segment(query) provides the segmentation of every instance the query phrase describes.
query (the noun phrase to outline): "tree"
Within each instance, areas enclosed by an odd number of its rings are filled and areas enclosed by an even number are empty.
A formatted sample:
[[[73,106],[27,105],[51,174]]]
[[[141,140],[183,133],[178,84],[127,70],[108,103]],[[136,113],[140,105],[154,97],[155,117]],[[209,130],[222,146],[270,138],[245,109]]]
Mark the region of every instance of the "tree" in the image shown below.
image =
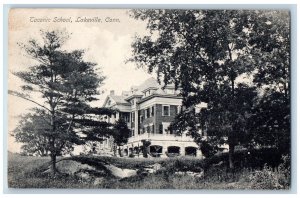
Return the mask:
[[[256,20],[256,22],[253,26],[254,31],[251,35],[251,39],[249,41],[252,50],[251,53],[254,58],[254,61],[257,67],[257,71],[254,77],[254,83],[259,87],[267,87],[269,91],[282,93],[288,103],[290,99],[290,21],[289,12],[285,11],[270,11],[265,13],[260,13],[260,20]]]
[[[48,156],[50,152],[50,149],[48,140],[52,134],[51,131],[50,118],[48,114],[42,109],[34,108],[32,113],[28,113],[22,116],[18,126],[14,130],[11,135],[15,137],[16,141],[23,143],[21,147],[23,153],[27,155]],[[70,153],[73,149],[72,144],[68,143],[64,143],[64,145],[58,154],[59,155]],[[65,138],[57,135],[57,145],[61,145],[65,142]],[[59,135],[63,134],[63,132],[60,132]],[[62,130],[66,130],[66,128],[62,128]]]
[[[198,115],[200,122],[200,128],[206,132],[210,139],[220,145],[225,143],[229,145],[229,155],[233,155],[234,147],[230,148],[233,144],[234,146],[239,145],[250,146],[252,135],[251,131],[248,126],[249,126],[248,121],[252,114],[252,110],[257,98],[257,92],[255,87],[249,87],[248,85],[239,83],[234,89],[234,91],[238,97],[234,98],[235,107],[235,111],[231,112],[226,106],[232,98],[229,93],[230,88],[224,88],[222,93],[223,97],[216,98],[210,103],[207,109],[203,109]]]
[[[210,101],[207,107],[202,109],[197,113],[194,108],[185,109],[181,112],[170,125],[170,126],[174,132],[179,133],[188,129],[188,134],[192,136],[204,155],[208,157],[214,154],[220,150],[224,144],[244,145],[249,146],[251,141],[249,141],[252,137],[252,132],[248,125],[248,120],[252,115],[253,111],[253,107],[256,102],[257,96],[257,92],[255,88],[242,83],[238,83],[234,90],[239,97],[235,101],[235,106],[236,110],[234,114],[227,109],[226,106],[232,98],[230,94],[230,87],[221,87],[221,89],[215,91],[217,97]],[[234,116],[234,122],[232,125],[231,122],[232,116]],[[230,131],[234,128],[234,134]],[[204,132],[206,135],[205,139],[203,136]],[[198,132],[202,130],[202,134]]]
[[[290,125],[291,121],[290,108],[290,81],[290,21],[289,12],[270,11],[266,13],[261,13],[262,20],[257,20],[253,28],[255,29],[249,42],[252,48],[252,52],[255,62],[257,70],[254,76],[254,82],[257,87],[263,90],[263,94],[258,99],[253,110],[253,115],[250,120],[252,124],[249,126],[253,129],[254,140],[260,145],[274,146],[284,153],[290,153],[291,138]]]
[[[265,93],[264,92],[264,96],[257,99],[256,103],[251,111],[252,115],[249,119],[248,127],[251,131],[254,140],[257,145],[263,146],[274,147],[278,149],[281,153],[285,154],[289,154],[291,150],[290,115],[290,111],[289,104],[285,97],[284,93],[274,92],[269,91]]]
[[[149,146],[151,145],[151,141],[149,140],[147,140],[143,139],[142,141],[141,139],[142,145],[142,149],[143,157],[146,158],[148,157]]]
[[[29,113],[24,116],[21,117],[21,120],[17,128],[13,131],[11,135],[15,137],[16,141],[23,143],[26,143],[21,147],[22,149],[24,154],[29,155],[33,155],[35,154],[39,156],[47,156],[49,153],[49,148],[47,142],[46,137],[44,137],[44,134],[49,133],[50,128],[50,124],[47,119],[43,113],[44,112],[37,112],[33,113]]]
[[[114,125],[112,131],[111,136],[112,134],[114,144],[117,146],[119,146],[119,155],[121,156],[120,146],[127,143],[131,132],[127,125],[125,121],[121,119],[119,119]],[[116,150],[114,147],[114,152],[116,156]]]
[[[78,127],[86,123],[80,121],[85,118],[85,114],[94,113],[93,108],[90,107],[89,102],[96,100],[95,96],[99,94],[97,90],[105,78],[97,73],[96,63],[87,62],[83,60],[84,50],[76,50],[69,52],[62,50],[62,46],[69,38],[68,32],[56,30],[58,31],[41,31],[41,35],[42,41],[36,40],[30,40],[25,44],[19,44],[29,57],[34,61],[32,65],[28,66],[25,71],[13,73],[26,83],[22,86],[22,93],[14,91],[9,91],[9,93],[16,96],[32,102],[44,111],[44,118],[49,120],[50,129],[46,137],[51,158],[52,170],[54,175],[56,172],[56,156],[60,154],[64,148],[71,144],[83,144]],[[38,99],[31,96],[40,96]]]
[[[260,61],[260,65],[266,64],[266,60],[254,54],[255,49],[260,49],[264,47],[261,39],[253,40],[253,34],[259,34],[259,38],[266,37],[273,37],[267,33],[265,16],[268,11],[224,10],[133,10],[130,15],[136,19],[146,21],[150,35],[136,38],[132,45],[133,51],[133,55],[130,60],[136,62],[139,67],[147,67],[149,72],[156,72],[158,81],[163,80],[164,84],[174,83],[176,88],[181,87],[180,91],[183,98],[183,105],[189,110],[201,102],[209,103],[206,113],[212,119],[205,121],[211,128],[215,122],[218,133],[222,132],[219,137],[224,134],[228,137],[227,142],[229,146],[229,162],[230,168],[233,168],[233,155],[234,149],[239,140],[241,129],[239,125],[244,124],[246,115],[249,114],[248,109],[240,109],[236,103],[243,100],[237,91],[239,84],[239,79],[243,76],[252,77],[258,66],[256,61]],[[194,134],[195,139],[199,139],[198,129],[197,125],[200,124],[200,120],[195,118],[189,120],[184,118],[192,118],[187,115],[180,115],[182,124],[177,132],[182,134],[183,129],[188,129],[190,134]],[[254,93],[251,89],[247,89],[250,95]],[[256,33],[259,28],[260,32]]]

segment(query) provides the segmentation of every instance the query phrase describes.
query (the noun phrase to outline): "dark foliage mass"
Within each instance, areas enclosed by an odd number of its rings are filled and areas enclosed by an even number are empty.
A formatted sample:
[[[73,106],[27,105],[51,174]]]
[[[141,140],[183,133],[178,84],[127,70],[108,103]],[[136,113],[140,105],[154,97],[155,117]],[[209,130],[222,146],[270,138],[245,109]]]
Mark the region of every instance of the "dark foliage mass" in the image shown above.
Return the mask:
[[[205,155],[210,156],[215,152],[215,146],[225,143],[229,144],[229,157],[230,167],[234,166],[232,158],[235,146],[240,145],[247,146],[268,146],[280,148],[282,152],[288,152],[290,147],[290,32],[289,12],[285,11],[223,10],[132,10],[131,15],[134,19],[145,21],[149,32],[148,36],[137,36],[132,44],[133,54],[131,60],[141,67],[147,68],[150,73],[156,72],[158,81],[164,84],[173,83],[178,88],[183,99],[184,110],[177,116],[170,128],[179,134],[187,130],[203,150]],[[207,103],[207,108],[195,113],[195,108],[201,103]],[[202,138],[205,133],[212,137],[208,139]],[[199,130],[205,132],[199,135]],[[211,145],[208,148],[202,145]]]
[[[56,157],[64,153],[70,152],[75,144],[83,144],[86,140],[95,139],[100,136],[107,135],[111,126],[94,118],[100,115],[110,115],[116,111],[105,108],[94,108],[90,106],[90,102],[97,100],[98,90],[105,78],[101,76],[95,63],[89,62],[84,60],[84,51],[80,50],[66,51],[61,49],[65,42],[69,39],[69,35],[66,31],[41,31],[41,41],[38,39],[30,40],[26,43],[19,44],[28,56],[36,63],[27,67],[25,71],[13,73],[25,82],[22,87],[22,93],[14,91],[9,91],[10,94],[35,103],[39,107],[34,109],[33,113],[24,116],[16,130],[12,134],[16,136],[17,141],[24,143],[23,149],[27,154],[50,155],[52,162],[53,173],[56,172],[55,167]],[[40,95],[40,98],[35,97]]]

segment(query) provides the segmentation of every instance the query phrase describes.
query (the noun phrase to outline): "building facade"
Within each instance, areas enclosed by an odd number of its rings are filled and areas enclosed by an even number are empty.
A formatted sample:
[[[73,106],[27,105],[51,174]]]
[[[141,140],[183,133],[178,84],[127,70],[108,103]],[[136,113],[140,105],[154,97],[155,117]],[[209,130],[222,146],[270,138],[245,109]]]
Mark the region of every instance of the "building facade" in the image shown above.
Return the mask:
[[[127,124],[131,132],[128,143],[120,147],[120,155],[125,156],[142,156],[142,150],[146,149],[148,155],[155,157],[180,156],[196,156],[201,157],[202,155],[197,145],[190,136],[188,136],[184,133],[180,136],[175,134],[167,128],[181,110],[182,99],[179,95],[179,91],[175,89],[175,85],[168,85],[164,87],[158,84],[155,78],[148,79],[142,84],[138,86],[133,86],[130,91],[123,92],[122,95],[115,95],[113,90],[105,100],[103,107],[113,108],[117,110],[115,114],[109,117],[105,116],[100,119],[114,124],[119,119],[123,119]],[[106,148],[107,151],[112,151],[113,145],[109,144],[111,140],[108,139],[103,142],[102,150]]]

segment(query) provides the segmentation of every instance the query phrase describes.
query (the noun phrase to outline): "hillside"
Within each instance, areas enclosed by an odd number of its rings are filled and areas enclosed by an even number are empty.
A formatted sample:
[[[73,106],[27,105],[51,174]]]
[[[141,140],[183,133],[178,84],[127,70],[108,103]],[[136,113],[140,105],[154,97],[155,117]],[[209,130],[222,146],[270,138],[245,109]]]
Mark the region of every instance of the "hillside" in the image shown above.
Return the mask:
[[[225,156],[220,156],[209,159],[202,160],[194,158],[146,159],[118,158],[112,157],[90,156],[78,156],[58,159],[57,166],[60,173],[54,177],[49,173],[49,158],[22,156],[10,153],[8,167],[8,183],[10,188],[83,188],[112,189],[257,189],[289,189],[288,178],[284,177],[282,172],[278,171],[273,171],[267,167],[263,170],[246,168],[237,168],[235,172],[231,172],[227,169],[227,165],[223,160]],[[270,177],[261,183],[257,182],[261,177]],[[273,177],[281,178],[280,183]]]

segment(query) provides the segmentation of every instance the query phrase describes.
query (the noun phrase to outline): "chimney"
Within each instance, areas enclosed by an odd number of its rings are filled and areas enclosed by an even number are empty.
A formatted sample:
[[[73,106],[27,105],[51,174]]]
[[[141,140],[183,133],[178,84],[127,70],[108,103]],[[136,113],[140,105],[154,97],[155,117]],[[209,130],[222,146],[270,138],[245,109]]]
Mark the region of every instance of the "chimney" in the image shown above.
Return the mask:
[[[114,90],[110,90],[110,94],[111,96],[115,95],[115,94]]]
[[[122,96],[126,96],[124,97],[129,96],[129,92],[127,91],[122,91]]]

